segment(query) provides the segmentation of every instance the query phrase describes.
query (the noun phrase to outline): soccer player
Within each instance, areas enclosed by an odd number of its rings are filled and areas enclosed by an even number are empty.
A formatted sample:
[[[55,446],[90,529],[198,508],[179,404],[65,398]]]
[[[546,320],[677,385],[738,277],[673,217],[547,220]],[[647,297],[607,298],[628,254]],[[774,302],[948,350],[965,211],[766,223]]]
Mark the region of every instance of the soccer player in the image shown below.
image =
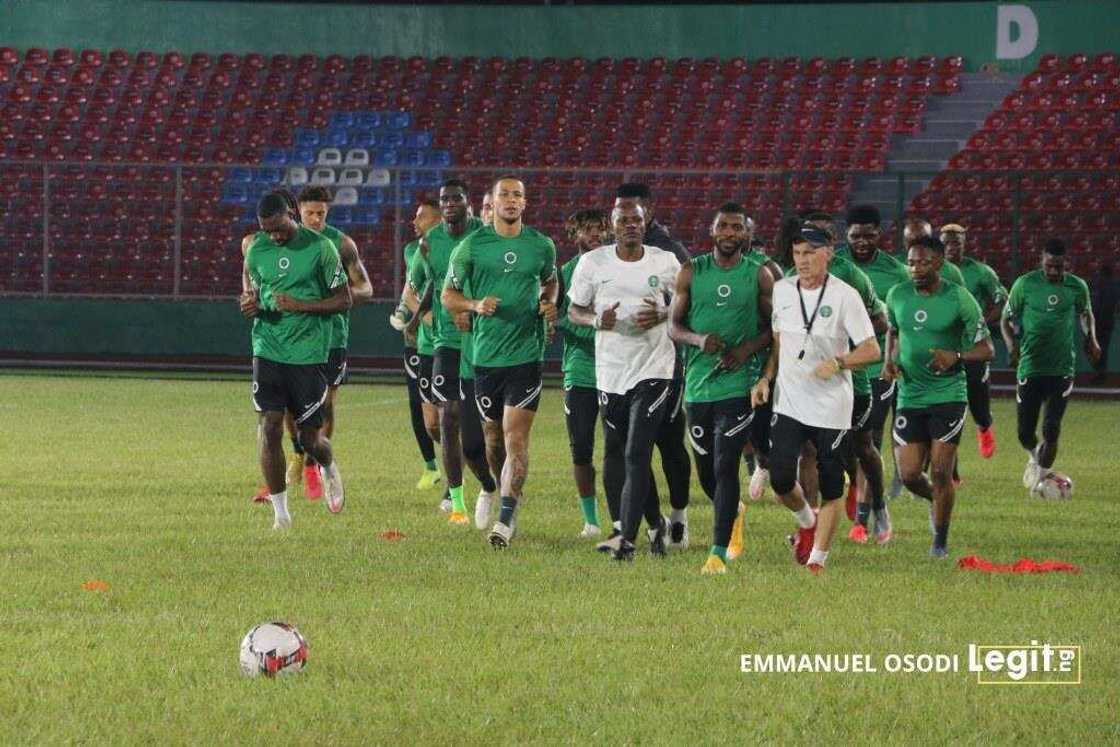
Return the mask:
[[[550,238],[523,223],[526,200],[525,184],[517,177],[501,176],[492,185],[494,224],[478,229],[460,242],[452,255],[443,290],[442,305],[452,313],[473,312],[473,362],[475,369],[476,404],[483,419],[487,458],[492,472],[501,477],[501,509],[487,539],[494,548],[508,548],[513,536],[512,524],[528,473],[530,432],[542,389],[540,362],[544,330],[541,319],[555,323],[557,287],[555,246]]]
[[[774,284],[771,352],[761,377],[751,390],[752,405],[758,406],[774,395],[770,458],[771,484],[782,503],[794,513],[800,529],[792,540],[795,560],[816,574],[823,571],[842,509],[839,500],[844,490],[844,472],[850,457],[850,430],[854,407],[851,369],[864,367],[879,357],[879,349],[865,303],[856,290],[828,271],[833,256],[832,235],[807,221],[793,241],[792,256],[797,274]],[[814,443],[822,505],[816,517],[798,484],[798,462],[805,441]]]
[[[964,420],[967,397],[966,378],[962,363],[982,363],[992,359],[994,351],[979,305],[963,285],[943,280],[944,247],[938,239],[929,237],[908,249],[907,262],[911,280],[893,287],[887,298],[889,324],[882,377],[900,382],[893,437],[899,447],[897,455],[902,481],[912,493],[931,501],[930,514],[933,542],[930,553],[934,558],[948,558],[948,536],[955,495],[952,473]],[[929,477],[923,472],[928,462]]]
[[[855,205],[846,214],[846,245],[837,249],[837,256],[848,259],[868,277],[878,298],[885,299],[890,290],[899,283],[909,281],[910,277],[905,264],[880,248],[882,233],[880,212],[874,205]],[[865,427],[869,433],[871,446],[881,454],[883,447],[883,431],[889,415],[894,408],[897,384],[881,378],[882,359],[869,364],[865,372],[870,384],[871,410]],[[891,540],[892,534],[887,507],[882,503],[882,510],[872,507],[875,520],[873,533],[880,545]],[[856,521],[857,526],[862,523],[866,535],[866,517],[871,497],[865,489],[859,493]],[[885,349],[886,324],[877,329],[877,340],[881,349]],[[898,482],[895,495],[901,491],[902,486],[896,463],[893,476]],[[860,531],[853,525],[854,539],[859,539]],[[894,460],[893,447],[889,452]]]
[[[724,203],[716,213],[711,229],[714,247],[711,254],[693,258],[678,274],[675,293],[670,310],[669,337],[686,348],[686,405],[690,438],[701,484],[714,505],[713,543],[701,573],[723,575],[733,542],[742,550],[742,519],[737,522],[738,537],[734,533],[737,516],[742,514],[738,468],[743,447],[748,441],[753,416],[747,394],[760,375],[756,354],[769,345],[773,277],[761,259],[749,251],[750,231],[745,210],[736,203]]]
[[[570,301],[565,293],[572,285],[572,277],[582,256],[603,244],[609,233],[608,218],[602,210],[579,210],[569,217],[565,225],[568,237],[574,244],[578,253],[560,268],[560,287],[556,328],[562,337],[563,345],[562,369],[564,376],[564,408],[575,481],[584,521],[581,538],[594,538],[601,534],[597,509],[595,469],[592,464],[598,408],[595,367],[595,333],[592,328],[574,324],[567,317]]]
[[[1045,243],[1039,268],[1017,278],[1013,285],[1001,319],[1001,331],[1009,353],[1009,362],[1017,371],[1017,420],[1019,441],[1029,456],[1023,479],[1023,485],[1035,494],[1037,485],[1053,465],[1057,455],[1061,424],[1073,385],[1076,361],[1076,326],[1080,322],[1087,357],[1093,363],[1101,356],[1087,285],[1084,280],[1066,271],[1066,246],[1060,239],[1050,239]],[[1038,439],[1036,428],[1043,405],[1042,440]]]
[[[678,350],[678,364],[674,370],[669,398],[670,405],[663,419],[656,441],[669,493],[670,507],[670,546],[680,549],[688,548],[687,510],[691,475],[691,466],[685,443],[686,416],[683,410],[684,382],[683,359]],[[670,235],[667,228],[656,220],[651,189],[647,185],[636,182],[620,184],[616,191],[615,207],[642,207],[645,225],[642,241],[643,245],[655,247],[672,253],[682,266],[691,259],[691,255],[682,243]],[[657,487],[655,481],[650,488],[656,493]]]
[[[326,237],[293,221],[288,204],[281,195],[267,194],[259,201],[257,211],[261,231],[254,237],[244,260],[243,283],[252,289],[242,293],[239,303],[243,316],[252,319],[253,378],[252,399],[260,416],[259,435],[261,464],[274,512],[274,529],[288,529],[292,523],[288,512],[282,443],[284,412],[292,413],[303,449],[314,457],[321,470],[329,509],[336,514],[344,508],[343,482],[329,442],[321,429],[328,386],[325,369],[332,340],[330,316],[350,308],[352,302],[346,271],[335,245]]]
[[[445,307],[436,289],[442,289],[454,248],[469,235],[482,227],[481,221],[468,215],[467,185],[459,179],[447,179],[440,188],[439,201],[443,221],[426,233],[427,255],[415,264],[410,275],[410,285],[415,293],[431,283],[431,306],[434,334],[434,360],[431,383],[431,397],[439,412],[441,452],[452,505],[448,523],[460,526],[470,526],[463,494],[463,461],[466,461],[483,486],[478,501],[490,502],[495,486],[483,452],[464,450],[462,441],[460,371],[462,334],[455,322],[454,311]]]
[[[346,273],[353,305],[366,302],[372,298],[372,285],[356,244],[353,239],[327,222],[332,196],[325,187],[310,185],[302,189],[298,197],[298,207],[303,225],[325,236],[335,244]],[[333,439],[335,420],[335,405],[340,387],[345,383],[347,376],[347,353],[349,341],[350,311],[345,310],[330,317],[331,327],[331,346],[327,365],[328,395],[323,407],[323,423],[324,435],[328,440]]]
[[[985,263],[965,254],[966,244],[966,229],[958,224],[946,224],[939,229],[939,238],[945,246],[945,258],[959,267],[965,280],[965,286],[980,305],[986,325],[997,324],[1008,295],[994,270]],[[968,408],[977,426],[977,438],[979,454],[985,459],[990,459],[995,453],[996,443],[991,410],[990,379],[990,364],[986,362],[981,364],[965,364],[968,392]],[[960,482],[955,468],[954,479]]]
[[[646,223],[642,206],[632,205],[612,210],[612,228],[618,242],[584,254],[575,270],[569,292],[569,319],[576,324],[595,327],[596,384],[600,394],[600,409],[604,425],[603,481],[612,516],[618,516],[622,526],[612,557],[617,560],[633,560],[640,521],[645,516],[652,554],[665,556],[670,522],[661,515],[658,496],[651,488],[651,457],[659,427],[671,402],[671,382],[678,359],[666,325],[665,290],[672,292],[681,264],[672,253],[641,243]]]
[[[402,328],[405,337],[404,366],[409,397],[410,418],[415,438],[424,463],[424,469],[416,487],[421,490],[435,487],[442,479],[435,460],[434,443],[438,443],[438,412],[430,398],[430,383],[433,351],[431,325],[420,320],[412,329]],[[409,293],[408,277],[415,262],[419,248],[419,241],[427,231],[441,220],[438,201],[430,199],[420,201],[412,223],[415,239],[404,246],[405,280],[401,303],[407,308],[409,304],[402,299]]]
[[[903,236],[905,250],[908,254],[910,248],[921,245],[929,246],[929,240],[934,239],[932,224],[924,218],[912,217],[905,220]],[[947,258],[942,264],[941,272],[943,279],[965,285],[965,279],[959,267]]]

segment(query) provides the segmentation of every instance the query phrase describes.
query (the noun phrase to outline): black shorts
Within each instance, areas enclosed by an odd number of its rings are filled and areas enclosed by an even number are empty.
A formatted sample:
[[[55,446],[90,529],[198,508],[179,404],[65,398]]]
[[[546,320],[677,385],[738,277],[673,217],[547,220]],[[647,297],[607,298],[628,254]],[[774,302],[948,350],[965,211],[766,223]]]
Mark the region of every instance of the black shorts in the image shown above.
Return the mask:
[[[432,404],[431,383],[433,364],[433,356],[417,353],[419,364],[416,370],[416,379],[419,396],[424,403]]]
[[[538,361],[506,367],[489,367],[475,366],[475,375],[476,403],[484,421],[489,422],[501,419],[504,406],[508,407],[536,411],[540,400],[542,385],[540,365]]]
[[[333,387],[338,387],[347,382],[348,377],[347,348],[335,348],[330,350],[325,370],[328,386]]]
[[[990,362],[987,361],[983,362],[965,362],[964,367],[968,383],[974,386],[978,384],[982,384],[986,385],[990,383]]]
[[[766,402],[754,409],[754,415],[751,428],[750,441],[755,453],[763,457],[769,455],[770,445],[770,429],[773,416],[772,409],[772,397]]]
[[[442,347],[435,350],[431,382],[431,401],[438,406],[447,402],[459,401],[460,397],[459,375],[460,359],[460,350],[447,347]]]
[[[845,466],[850,462],[851,439],[849,430],[832,429],[807,425],[786,415],[774,413],[771,419],[771,439],[769,459],[772,486],[779,495],[787,493],[792,489],[797,478],[799,461],[804,443],[808,441],[813,443],[817,452],[817,464],[821,497],[825,501],[837,500],[843,494]]]
[[[853,432],[865,432],[871,430],[870,425],[872,410],[873,395],[860,395],[858,394],[854,396],[853,410],[851,421],[851,428]]]
[[[887,421],[887,417],[894,405],[897,391],[897,383],[893,381],[889,382],[874,376],[871,380],[872,394],[872,408],[867,428],[872,431],[881,433]]]
[[[907,408],[898,410],[894,421],[893,436],[895,443],[901,446],[916,443],[929,443],[935,440],[955,445],[959,444],[965,419],[966,402],[938,404],[923,408]]]
[[[695,402],[686,404],[688,424],[688,438],[694,452],[700,457],[707,457],[714,453],[716,440],[727,442],[734,451],[740,452],[752,433],[752,427],[757,414],[746,397],[710,402]]]
[[[577,386],[566,386],[564,390],[564,411],[573,465],[591,465],[594,448],[596,422],[599,414],[598,391],[593,388]]]
[[[326,399],[328,389],[324,364],[285,364],[262,358],[253,357],[252,399],[257,412],[289,411],[297,425],[316,428],[322,426],[322,407]]]
[[[1048,441],[1060,434],[1061,423],[1074,385],[1074,379],[1070,377],[1042,375],[1018,380],[1016,389],[1017,415],[1020,431],[1034,432],[1040,410],[1045,404],[1045,413],[1043,419],[1043,435]]]
[[[417,384],[420,373],[420,356],[416,348],[406,347],[403,356],[404,371],[406,375],[406,379],[410,385]]]

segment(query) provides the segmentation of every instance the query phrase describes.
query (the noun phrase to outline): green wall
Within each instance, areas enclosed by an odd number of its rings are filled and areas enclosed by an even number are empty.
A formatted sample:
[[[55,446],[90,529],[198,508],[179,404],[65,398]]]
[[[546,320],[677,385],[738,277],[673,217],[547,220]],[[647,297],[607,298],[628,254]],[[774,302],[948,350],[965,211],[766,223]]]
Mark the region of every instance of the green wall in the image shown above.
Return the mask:
[[[152,300],[0,298],[0,353],[8,356],[51,357],[166,358],[180,361],[193,357],[209,359],[232,358],[247,362],[250,355],[248,322],[241,317],[234,300],[208,302],[190,301],[177,302]],[[388,327],[387,318],[394,304],[374,303],[356,308],[352,313],[350,355],[358,357],[396,357],[402,350],[401,335]],[[1120,359],[1120,335],[1112,336],[1111,370]],[[1003,367],[1006,361],[1002,341],[996,340],[998,366]],[[557,339],[545,356],[552,361],[559,357],[560,345]],[[1090,370],[1083,356],[1079,354],[1081,372]]]
[[[996,60],[996,23],[998,2],[814,5],[640,6],[407,6],[315,5],[164,0],[3,0],[4,45],[27,46],[242,52],[448,56],[721,57],[964,55],[970,68]],[[1000,62],[1007,70],[1030,70],[1043,52],[1114,51],[1120,49],[1120,4],[1113,0],[1048,0],[1026,4],[1038,19],[1038,44],[1034,53],[1021,60]]]

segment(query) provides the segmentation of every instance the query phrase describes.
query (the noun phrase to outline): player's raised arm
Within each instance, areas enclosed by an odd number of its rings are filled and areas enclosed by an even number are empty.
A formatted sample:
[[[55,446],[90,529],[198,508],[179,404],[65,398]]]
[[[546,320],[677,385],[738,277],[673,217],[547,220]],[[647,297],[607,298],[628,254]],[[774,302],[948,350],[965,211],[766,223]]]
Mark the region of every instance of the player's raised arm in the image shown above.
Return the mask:
[[[346,271],[352,299],[354,304],[368,302],[373,296],[373,291],[370,279],[355,243],[351,237],[344,235],[339,250],[340,257]]]

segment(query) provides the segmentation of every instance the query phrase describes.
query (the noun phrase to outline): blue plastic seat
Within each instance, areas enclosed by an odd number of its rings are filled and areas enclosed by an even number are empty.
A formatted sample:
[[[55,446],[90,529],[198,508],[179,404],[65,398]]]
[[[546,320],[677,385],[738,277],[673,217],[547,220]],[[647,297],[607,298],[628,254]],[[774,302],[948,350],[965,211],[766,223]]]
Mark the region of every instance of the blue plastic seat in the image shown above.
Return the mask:
[[[414,132],[410,132],[406,134],[405,144],[411,148],[429,148],[432,143],[432,136],[430,132],[426,131],[418,131]]]
[[[382,127],[382,118],[380,113],[376,112],[355,112],[353,119],[353,126],[365,129],[378,129]]]
[[[397,150],[389,148],[383,148],[377,150],[374,155],[374,165],[384,167],[390,167],[398,165],[400,156]]]

